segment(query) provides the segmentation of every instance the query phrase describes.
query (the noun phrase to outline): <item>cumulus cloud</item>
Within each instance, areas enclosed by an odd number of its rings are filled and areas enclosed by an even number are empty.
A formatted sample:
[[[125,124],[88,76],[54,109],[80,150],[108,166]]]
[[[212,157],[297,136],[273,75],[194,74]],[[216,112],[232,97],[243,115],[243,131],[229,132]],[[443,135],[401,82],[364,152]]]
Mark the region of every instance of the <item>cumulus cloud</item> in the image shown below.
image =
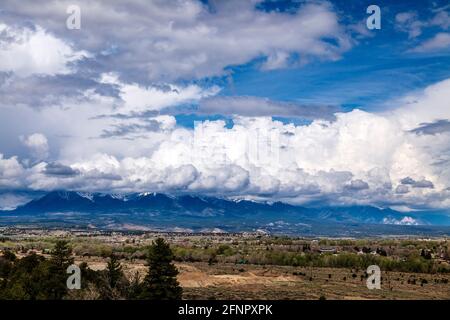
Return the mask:
[[[169,115],[148,117],[120,116],[103,117],[74,125],[86,106],[80,105],[60,112],[58,123],[72,136],[63,138],[58,160],[25,167],[15,158],[3,159],[2,184],[18,185],[35,190],[70,189],[85,191],[124,192],[145,191],[196,193],[288,201],[294,203],[374,204],[424,208],[449,206],[448,182],[450,178],[448,162],[450,158],[449,134],[445,132],[434,136],[413,132],[422,123],[434,123],[435,119],[450,119],[445,103],[450,84],[448,80],[428,87],[424,91],[393,102],[402,106],[380,114],[356,110],[345,113],[336,113],[334,120],[316,119],[305,125],[278,122],[269,117],[233,116],[233,126],[227,126],[223,120],[197,122],[194,130],[177,126],[175,118]],[[44,139],[26,137],[30,146],[45,146]],[[109,103],[105,103],[105,109],[95,111],[104,114]],[[121,138],[135,138],[131,144]],[[108,127],[117,131],[105,132]],[[89,122],[95,123],[91,130]],[[102,133],[108,135],[98,139]],[[39,113],[45,115],[45,109]]]
[[[27,76],[33,74],[51,75],[62,74],[66,74],[71,72],[70,64],[80,60],[87,56],[87,52],[73,50],[72,47],[62,40],[46,32],[42,27],[38,26],[33,29],[23,27],[19,28],[0,23],[0,71],[13,72],[21,76]]]
[[[18,188],[22,186],[22,177],[24,173],[24,169],[16,157],[4,158],[4,155],[0,153],[0,189]]]
[[[391,106],[397,106],[393,112],[393,117],[400,122],[400,126],[405,130],[414,130],[424,123],[431,123],[440,120],[449,120],[450,118],[448,105],[447,101],[450,101],[450,79],[446,79],[427,87],[423,90],[417,91],[395,100],[388,103]]]
[[[306,126],[285,125],[269,118],[235,118],[234,128],[226,128],[223,121],[209,121],[198,124],[194,130],[174,128],[150,156],[119,159],[113,155],[100,154],[69,165],[80,175],[61,178],[46,174],[47,168],[34,167],[28,181],[33,188],[50,189],[63,186],[89,191],[104,190],[123,192],[138,191],[189,192],[235,196],[252,196],[303,203],[329,197],[340,203],[373,203],[379,201],[385,203],[414,205],[418,199],[433,199],[446,190],[432,191],[431,180],[397,179],[405,169],[418,176],[431,169],[426,163],[420,163],[418,167],[404,162],[398,153],[402,150],[401,146],[410,144],[408,132],[398,134],[397,140],[392,138],[399,129],[385,119],[360,110],[338,115],[336,122],[316,121]],[[413,190],[406,192],[401,186],[392,191],[391,184],[398,182],[412,184]],[[446,178],[430,174],[430,178],[441,186]],[[418,156],[426,150],[414,149]],[[435,204],[440,205],[447,200],[439,199]],[[94,183],[91,177],[97,177]]]
[[[39,160],[42,160],[48,157],[49,153],[49,147],[47,138],[44,134],[40,133],[35,133],[25,137],[21,136],[20,139],[25,146],[28,147],[33,157]]]

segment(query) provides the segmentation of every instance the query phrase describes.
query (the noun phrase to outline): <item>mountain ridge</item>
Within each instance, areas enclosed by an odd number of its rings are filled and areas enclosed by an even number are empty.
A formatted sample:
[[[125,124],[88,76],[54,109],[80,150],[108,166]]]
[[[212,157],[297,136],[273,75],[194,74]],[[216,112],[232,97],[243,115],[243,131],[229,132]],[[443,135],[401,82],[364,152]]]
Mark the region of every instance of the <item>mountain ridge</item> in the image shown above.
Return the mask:
[[[103,193],[88,193],[72,191],[52,191],[13,210],[7,211],[0,211],[4,214],[17,215],[36,215],[52,213],[77,212],[95,214],[135,214],[152,213],[156,215],[169,215],[206,217],[225,216],[238,218],[252,216],[259,218],[264,215],[282,219],[295,217],[304,221],[320,221],[353,223],[396,224],[432,224],[425,219],[414,213],[403,213],[390,209],[382,209],[371,206],[357,206],[335,207],[326,206],[319,208],[312,208],[293,205],[278,201],[273,203],[244,200],[237,201],[214,197],[190,195],[170,196],[160,193],[136,193],[124,195],[119,195]]]
[[[149,230],[169,232],[231,232],[258,232],[281,235],[310,236],[357,237],[414,236],[427,237],[431,235],[450,237],[450,218],[447,213],[437,213],[433,215],[422,215],[414,213],[403,213],[390,209],[382,209],[370,206],[358,206],[336,207],[328,206],[311,208],[279,202],[260,202],[249,200],[232,200],[208,196],[182,195],[177,196],[151,192],[126,194],[90,193],[70,191],[51,191],[10,211],[0,211],[0,227],[12,226],[52,228],[81,228],[107,230],[140,230],[145,231]]]

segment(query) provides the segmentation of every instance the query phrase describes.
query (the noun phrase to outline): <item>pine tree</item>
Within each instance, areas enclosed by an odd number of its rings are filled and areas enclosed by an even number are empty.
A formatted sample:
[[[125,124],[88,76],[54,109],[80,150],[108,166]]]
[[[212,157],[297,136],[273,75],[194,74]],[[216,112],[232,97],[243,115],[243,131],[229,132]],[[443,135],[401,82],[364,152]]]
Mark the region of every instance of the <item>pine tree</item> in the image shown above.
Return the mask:
[[[62,299],[67,292],[67,288],[66,281],[68,276],[66,272],[68,267],[75,261],[72,257],[72,251],[69,246],[67,241],[60,240],[55,244],[55,248],[52,252],[51,257],[48,263],[47,274],[45,281],[44,279],[45,285],[44,283],[45,289],[40,298],[43,299],[57,300]]]
[[[72,262],[74,261],[72,257],[72,250],[69,246],[67,241],[61,240],[60,240],[56,242],[55,247],[51,254],[51,258],[50,261],[53,266],[61,270],[65,273],[68,266],[69,266],[74,263]]]
[[[107,265],[107,276],[109,284],[111,288],[115,288],[118,282],[122,277],[123,276],[122,267],[119,260],[118,259],[114,254],[112,254],[109,261]]]
[[[166,300],[181,299],[182,295],[182,289],[176,278],[178,271],[172,261],[174,257],[173,253],[168,243],[164,239],[158,238],[149,249],[148,258],[149,271],[144,280],[141,297],[143,299],[160,300]]]

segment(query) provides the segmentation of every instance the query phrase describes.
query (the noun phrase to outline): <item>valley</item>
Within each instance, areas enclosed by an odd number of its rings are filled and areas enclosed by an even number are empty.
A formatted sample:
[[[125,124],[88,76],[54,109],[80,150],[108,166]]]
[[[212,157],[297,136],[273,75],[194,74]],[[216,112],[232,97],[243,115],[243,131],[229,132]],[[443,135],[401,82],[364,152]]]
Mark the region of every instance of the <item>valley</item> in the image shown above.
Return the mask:
[[[185,233],[130,231],[125,232],[66,229],[40,229],[0,228],[0,252],[13,251],[19,259],[33,252],[48,258],[53,247],[58,240],[66,240],[70,244],[76,264],[86,263],[93,271],[105,270],[111,254],[117,256],[128,279],[143,278],[148,268],[145,258],[148,246],[159,236],[167,240],[173,250],[175,263],[179,273],[177,278],[183,289],[183,299],[329,299],[450,299],[450,238],[435,238],[406,237],[402,238],[330,238],[280,237],[254,233]],[[382,271],[381,290],[369,290],[366,286],[367,276],[366,267],[373,264],[379,265]],[[95,290],[79,292],[75,290],[69,293],[69,299],[96,299]]]

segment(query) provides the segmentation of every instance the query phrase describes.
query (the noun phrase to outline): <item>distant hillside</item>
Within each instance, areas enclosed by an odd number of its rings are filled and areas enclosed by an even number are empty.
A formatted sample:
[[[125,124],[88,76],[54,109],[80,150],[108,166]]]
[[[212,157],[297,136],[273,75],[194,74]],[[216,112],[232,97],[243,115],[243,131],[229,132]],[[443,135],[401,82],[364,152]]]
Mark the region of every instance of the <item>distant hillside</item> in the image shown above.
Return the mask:
[[[31,201],[11,211],[0,211],[0,223],[30,223],[35,222],[51,224],[91,225],[110,228],[127,226],[131,228],[153,227],[187,229],[236,230],[263,230],[282,233],[309,232],[315,228],[330,230],[340,229],[343,233],[351,226],[356,230],[367,230],[369,225],[377,225],[384,230],[398,229],[402,226],[413,226],[450,225],[450,218],[443,214],[407,214],[388,209],[381,209],[369,206],[308,208],[279,202],[269,203],[242,200],[236,201],[212,197],[203,197],[190,195],[176,196],[154,193],[129,194],[125,195],[60,191],[54,191]]]

